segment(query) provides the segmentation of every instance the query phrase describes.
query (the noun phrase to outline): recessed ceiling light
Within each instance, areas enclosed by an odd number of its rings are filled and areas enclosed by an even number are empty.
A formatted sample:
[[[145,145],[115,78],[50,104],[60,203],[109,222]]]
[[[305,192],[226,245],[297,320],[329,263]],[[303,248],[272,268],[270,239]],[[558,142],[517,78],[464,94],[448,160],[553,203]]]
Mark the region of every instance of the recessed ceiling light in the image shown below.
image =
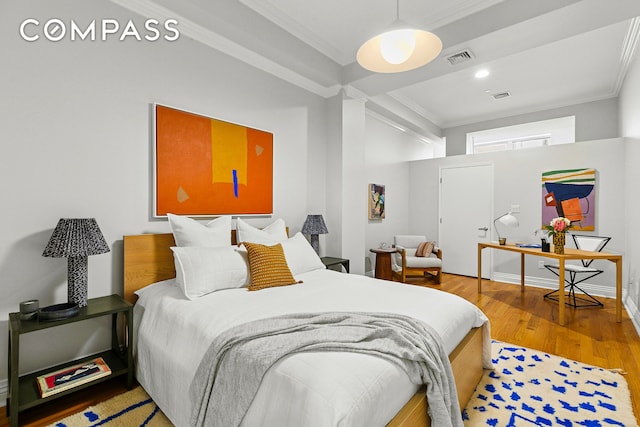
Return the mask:
[[[475,73],[475,78],[477,78],[479,79],[487,77],[489,75],[489,71],[486,69],[481,69]]]

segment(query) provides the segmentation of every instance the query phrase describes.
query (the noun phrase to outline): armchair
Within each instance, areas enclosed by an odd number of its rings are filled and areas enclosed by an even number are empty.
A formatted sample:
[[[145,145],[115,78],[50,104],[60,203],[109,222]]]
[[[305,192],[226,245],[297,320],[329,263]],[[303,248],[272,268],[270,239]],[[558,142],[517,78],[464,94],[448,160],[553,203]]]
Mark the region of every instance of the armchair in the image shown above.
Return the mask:
[[[426,236],[418,235],[396,235],[394,238],[394,244],[397,252],[392,255],[392,277],[402,282],[406,282],[407,277],[412,276],[434,276],[436,283],[440,284],[442,275],[442,252],[440,248],[434,247],[432,253],[427,256],[416,256],[416,252],[420,244],[427,241]]]

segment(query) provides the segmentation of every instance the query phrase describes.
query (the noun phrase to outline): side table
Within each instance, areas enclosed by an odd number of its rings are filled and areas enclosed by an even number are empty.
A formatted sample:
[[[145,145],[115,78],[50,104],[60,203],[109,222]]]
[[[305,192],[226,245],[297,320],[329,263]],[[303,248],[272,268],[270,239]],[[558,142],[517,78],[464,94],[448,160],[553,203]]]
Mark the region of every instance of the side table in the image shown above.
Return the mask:
[[[346,259],[334,257],[321,257],[321,260],[326,267],[330,269],[333,267],[337,266],[341,266],[345,268],[347,274],[348,272],[349,274],[349,266],[350,262],[349,259]]]
[[[133,355],[130,341],[133,335],[133,305],[126,301],[117,294],[103,297],[89,299],[86,307],[81,308],[79,314],[73,317],[52,321],[39,321],[37,317],[29,320],[21,320],[19,312],[9,313],[8,384],[6,411],[9,418],[11,427],[17,427],[19,413],[27,409],[118,376],[126,376],[126,384],[129,389],[133,386]],[[28,333],[108,315],[112,315],[112,349],[71,361],[36,372],[20,375],[19,363],[20,341],[20,335]],[[111,370],[112,374],[44,398],[41,397],[37,383],[37,377],[69,366],[91,360],[98,357],[102,357]],[[117,334],[117,316],[120,312],[125,315],[126,321],[126,334],[122,348],[119,342]]]
[[[373,248],[369,251],[376,254],[375,271],[375,277],[381,279],[388,280],[392,280],[391,254],[392,254],[398,251],[394,248]]]

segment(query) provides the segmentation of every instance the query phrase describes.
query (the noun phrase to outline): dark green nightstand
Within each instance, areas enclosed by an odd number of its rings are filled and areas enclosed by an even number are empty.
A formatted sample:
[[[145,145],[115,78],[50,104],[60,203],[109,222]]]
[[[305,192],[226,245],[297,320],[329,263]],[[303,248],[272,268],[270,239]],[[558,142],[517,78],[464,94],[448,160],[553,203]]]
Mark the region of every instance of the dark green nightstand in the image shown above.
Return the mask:
[[[117,295],[112,295],[98,298],[89,299],[86,307],[81,308],[79,314],[73,317],[55,321],[21,320],[19,312],[9,313],[8,386],[6,410],[12,427],[18,427],[18,417],[20,412],[27,409],[118,376],[126,376],[127,389],[133,386],[133,357],[131,343],[133,329],[133,305]],[[20,335],[107,315],[112,315],[112,349],[71,361],[36,372],[19,376],[19,365]],[[94,359],[101,356],[113,372],[109,375],[41,399],[37,384],[36,377],[72,365]],[[122,349],[118,340],[117,329],[118,324],[117,317],[119,313],[124,314],[126,321],[126,335]]]
[[[321,260],[326,267],[330,269],[336,269],[331,267],[343,266],[348,274],[349,272],[349,260],[347,259],[332,257],[321,257]],[[341,269],[337,271],[341,271]]]

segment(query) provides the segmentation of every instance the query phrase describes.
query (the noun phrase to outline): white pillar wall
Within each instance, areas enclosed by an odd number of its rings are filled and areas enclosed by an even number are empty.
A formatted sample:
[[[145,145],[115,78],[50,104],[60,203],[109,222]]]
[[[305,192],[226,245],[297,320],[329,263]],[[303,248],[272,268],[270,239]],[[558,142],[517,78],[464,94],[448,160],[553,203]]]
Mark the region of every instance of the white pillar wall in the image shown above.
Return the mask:
[[[366,240],[367,190],[365,159],[365,99],[343,99],[342,106],[342,175],[343,179],[342,186],[342,257],[350,259],[350,273],[365,274],[365,254],[363,250]]]
[[[327,101],[327,159],[326,192],[325,196],[326,202],[326,215],[325,220],[329,233],[325,236],[326,240],[325,251],[326,256],[343,257],[342,242],[342,196],[343,192],[342,181],[342,105],[342,97],[340,93]]]

